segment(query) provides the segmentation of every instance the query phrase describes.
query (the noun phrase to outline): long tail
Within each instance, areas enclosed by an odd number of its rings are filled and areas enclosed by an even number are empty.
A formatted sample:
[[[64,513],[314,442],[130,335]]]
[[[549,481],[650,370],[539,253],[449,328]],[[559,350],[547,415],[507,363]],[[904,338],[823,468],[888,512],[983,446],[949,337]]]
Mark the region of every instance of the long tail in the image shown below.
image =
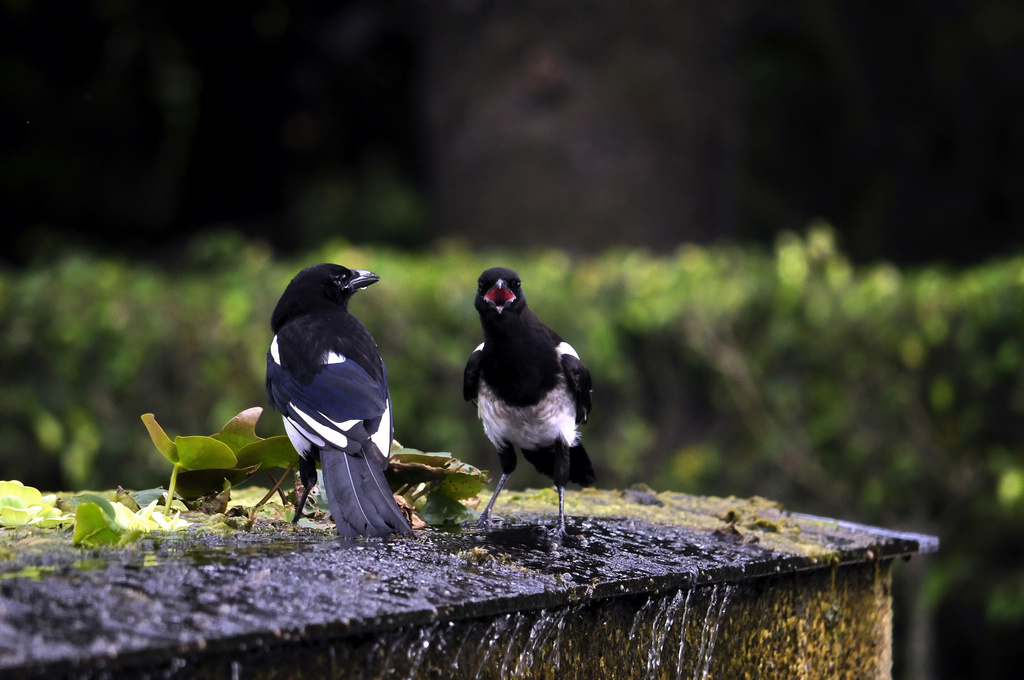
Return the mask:
[[[577,483],[583,486],[592,486],[596,481],[596,476],[591,462],[587,453],[582,444],[578,443],[570,448],[570,481]]]
[[[377,537],[412,533],[409,524],[399,509],[381,469],[371,464],[361,452],[351,455],[339,450],[329,450],[321,452],[321,465],[330,509],[340,535],[347,538],[353,538],[361,536]]]
[[[596,481],[596,476],[591,461],[585,449],[581,443],[577,443],[568,449],[569,460],[568,481],[585,486],[592,486]],[[531,462],[539,472],[553,478],[557,477],[555,473],[556,459],[558,452],[557,446],[553,445],[535,450],[522,449],[522,452],[527,461]]]

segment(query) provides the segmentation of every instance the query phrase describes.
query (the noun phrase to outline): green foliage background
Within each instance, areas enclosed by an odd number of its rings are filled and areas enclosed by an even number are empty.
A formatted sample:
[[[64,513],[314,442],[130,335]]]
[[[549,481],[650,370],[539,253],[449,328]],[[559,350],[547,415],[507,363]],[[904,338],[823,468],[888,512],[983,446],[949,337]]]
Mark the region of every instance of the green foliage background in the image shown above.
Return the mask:
[[[770,253],[742,247],[683,246],[673,254],[618,250],[583,259],[556,252],[477,254],[455,246],[427,255],[333,244],[300,260],[277,261],[267,248],[224,235],[195,242],[187,262],[160,267],[81,254],[0,276],[0,476],[49,490],[154,486],[167,480],[166,461],[155,453],[138,415],[152,411],[171,435],[213,433],[240,410],[265,403],[263,379],[271,309],[290,278],[307,263],[332,261],[376,271],[383,281],[355,298],[351,307],[377,338],[391,375],[398,440],[420,449],[449,451],[470,464],[494,470],[496,460],[472,409],[460,396],[463,362],[482,338],[472,300],[479,271],[499,263],[519,270],[532,308],[578,350],[594,375],[594,412],[583,434],[604,488],[638,483],[704,494],[768,495],[793,509],[940,535],[943,547],[904,595],[905,627],[924,617],[937,622],[939,645],[956,630],[966,665],[978,668],[1016,648],[1024,618],[1024,314],[1024,256],[955,271],[933,266],[903,271],[889,265],[855,266],[837,249],[829,228],[817,226],[804,237],[784,235]],[[259,425],[263,437],[283,432],[277,415],[267,412]],[[513,485],[548,485],[547,481],[521,466]]]

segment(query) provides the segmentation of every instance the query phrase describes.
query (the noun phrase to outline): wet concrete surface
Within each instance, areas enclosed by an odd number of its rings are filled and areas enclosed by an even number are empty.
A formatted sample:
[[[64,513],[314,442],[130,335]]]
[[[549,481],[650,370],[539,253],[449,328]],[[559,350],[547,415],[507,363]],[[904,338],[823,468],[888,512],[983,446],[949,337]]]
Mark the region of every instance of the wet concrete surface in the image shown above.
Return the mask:
[[[146,667],[174,655],[211,656],[261,646],[365,638],[378,631],[442,625],[525,611],[553,610],[591,601],[752,580],[760,577],[888,559],[936,550],[936,539],[781,512],[757,527],[741,501],[729,500],[741,513],[716,507],[705,514],[709,521],[672,523],[644,518],[574,516],[569,525],[581,537],[558,542],[546,530],[554,515],[521,513],[484,531],[458,528],[423,530],[410,538],[346,541],[285,525],[268,531],[221,535],[197,532],[146,540],[132,549],[89,551],[70,549],[31,553],[0,563],[0,673],[4,678],[101,677],[111,669],[136,669],[142,678]],[[800,538],[792,549],[772,537],[778,533]],[[165,660],[162,675],[170,678]]]

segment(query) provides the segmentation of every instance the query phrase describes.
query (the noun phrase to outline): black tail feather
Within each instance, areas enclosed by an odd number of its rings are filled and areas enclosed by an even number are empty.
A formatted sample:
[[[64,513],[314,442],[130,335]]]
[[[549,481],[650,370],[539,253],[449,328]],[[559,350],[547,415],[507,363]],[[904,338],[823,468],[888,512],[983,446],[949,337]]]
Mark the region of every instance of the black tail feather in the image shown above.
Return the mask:
[[[585,486],[592,486],[596,481],[596,476],[591,462],[587,453],[582,444],[577,444],[569,448],[569,472],[568,481]],[[537,470],[546,476],[554,478],[555,472],[555,459],[557,447],[551,446],[533,450],[522,449],[523,456],[526,460],[534,465]]]
[[[570,481],[581,485],[585,487],[593,485],[597,479],[591,462],[587,453],[582,444],[577,444],[570,448]]]
[[[321,452],[321,463],[329,506],[339,534],[347,539],[361,536],[378,537],[411,533],[410,526],[399,509],[382,470],[368,462],[361,452],[353,455],[337,450]]]

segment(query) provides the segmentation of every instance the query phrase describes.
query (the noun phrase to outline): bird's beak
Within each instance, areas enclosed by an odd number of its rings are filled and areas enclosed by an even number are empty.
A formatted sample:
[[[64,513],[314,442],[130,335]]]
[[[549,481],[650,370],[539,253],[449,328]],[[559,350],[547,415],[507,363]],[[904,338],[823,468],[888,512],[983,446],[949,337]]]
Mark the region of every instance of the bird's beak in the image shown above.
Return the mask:
[[[367,270],[352,270],[355,276],[351,280],[349,285],[354,289],[364,289],[370,285],[380,280],[380,276],[375,273]]]
[[[504,280],[499,279],[495,285],[488,290],[484,297],[485,301],[501,315],[505,305],[515,300],[516,296],[508,287]]]

